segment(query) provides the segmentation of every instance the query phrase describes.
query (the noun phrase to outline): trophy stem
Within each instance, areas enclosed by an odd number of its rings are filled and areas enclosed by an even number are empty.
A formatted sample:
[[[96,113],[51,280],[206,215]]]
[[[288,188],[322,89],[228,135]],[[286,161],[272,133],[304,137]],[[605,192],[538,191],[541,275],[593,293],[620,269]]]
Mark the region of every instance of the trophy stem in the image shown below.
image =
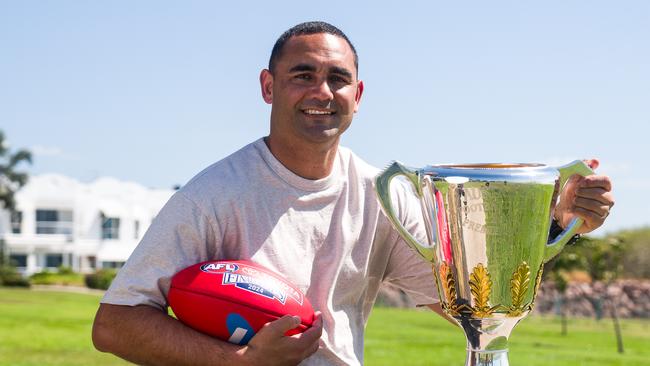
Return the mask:
[[[468,349],[467,353],[466,362],[465,366],[509,366],[508,355],[508,349],[501,350],[487,351],[476,351]]]

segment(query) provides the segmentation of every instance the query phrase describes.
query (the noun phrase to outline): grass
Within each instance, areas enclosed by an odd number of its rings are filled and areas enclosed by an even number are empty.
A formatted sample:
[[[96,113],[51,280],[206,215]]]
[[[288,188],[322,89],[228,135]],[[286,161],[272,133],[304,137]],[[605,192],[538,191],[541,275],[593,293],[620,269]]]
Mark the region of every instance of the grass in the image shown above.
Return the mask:
[[[99,301],[98,295],[0,288],[0,366],[55,365],[122,365],[127,364],[113,356],[101,353],[93,349],[90,338],[92,320]],[[560,337],[560,323],[552,318],[530,317],[515,328],[510,347],[510,360],[512,365],[569,365],[573,366],[610,365],[648,365],[650,358],[650,321],[628,320],[622,322],[625,350],[623,356],[617,353],[611,320],[595,321],[587,319],[569,319],[569,335]],[[366,340],[366,365],[464,365],[465,339],[460,331],[430,312],[397,309],[375,308],[370,318]]]
[[[100,353],[94,349],[90,338],[92,321],[97,308],[99,299],[98,295],[0,288],[0,366],[70,365],[122,365],[127,364],[113,356]]]
[[[627,365],[650,366],[650,320],[622,320],[622,329],[625,351],[624,355],[617,353],[615,336],[611,319],[596,321],[592,319],[569,319],[567,336],[560,335],[561,326],[559,320],[552,317],[535,316],[524,319],[514,330],[510,340],[509,360],[512,365],[540,366],[554,365],[580,366]],[[374,308],[367,329],[365,356],[366,365],[464,365],[466,342],[461,330],[431,312],[383,308]]]

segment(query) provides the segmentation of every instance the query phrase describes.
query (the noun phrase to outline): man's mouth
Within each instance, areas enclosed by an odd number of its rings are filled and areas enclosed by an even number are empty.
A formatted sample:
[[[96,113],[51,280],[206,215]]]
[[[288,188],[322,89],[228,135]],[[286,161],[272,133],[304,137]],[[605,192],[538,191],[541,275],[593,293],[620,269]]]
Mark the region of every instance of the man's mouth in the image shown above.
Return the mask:
[[[302,112],[308,115],[331,115],[335,114],[335,112],[331,110],[311,109],[303,109]]]

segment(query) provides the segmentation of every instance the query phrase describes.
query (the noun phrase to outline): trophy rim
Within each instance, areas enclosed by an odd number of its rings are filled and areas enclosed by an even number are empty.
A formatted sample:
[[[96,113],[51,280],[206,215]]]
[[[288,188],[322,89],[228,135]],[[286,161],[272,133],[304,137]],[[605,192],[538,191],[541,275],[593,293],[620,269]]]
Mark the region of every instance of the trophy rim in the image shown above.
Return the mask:
[[[519,169],[542,168],[546,168],[547,165],[539,163],[460,163],[462,164],[454,163],[450,164],[445,164],[435,165],[431,167],[436,167],[448,169],[459,169],[463,170],[480,169]]]

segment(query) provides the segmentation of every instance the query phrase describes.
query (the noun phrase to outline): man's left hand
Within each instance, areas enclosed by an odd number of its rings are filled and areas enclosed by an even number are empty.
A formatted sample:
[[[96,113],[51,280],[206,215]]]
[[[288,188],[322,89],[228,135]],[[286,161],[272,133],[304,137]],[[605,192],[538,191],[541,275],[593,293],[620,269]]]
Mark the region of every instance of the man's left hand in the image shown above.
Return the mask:
[[[612,185],[608,176],[594,174],[586,177],[575,175],[569,179],[562,192],[560,197],[560,201],[556,207],[555,212],[555,218],[562,228],[566,228],[570,222],[576,215],[584,220],[583,225],[578,229],[577,233],[582,234],[591,232],[602,225],[609,214],[611,209],[614,204],[614,199],[611,191]],[[599,161],[594,159],[584,161],[594,170],[599,166]]]

